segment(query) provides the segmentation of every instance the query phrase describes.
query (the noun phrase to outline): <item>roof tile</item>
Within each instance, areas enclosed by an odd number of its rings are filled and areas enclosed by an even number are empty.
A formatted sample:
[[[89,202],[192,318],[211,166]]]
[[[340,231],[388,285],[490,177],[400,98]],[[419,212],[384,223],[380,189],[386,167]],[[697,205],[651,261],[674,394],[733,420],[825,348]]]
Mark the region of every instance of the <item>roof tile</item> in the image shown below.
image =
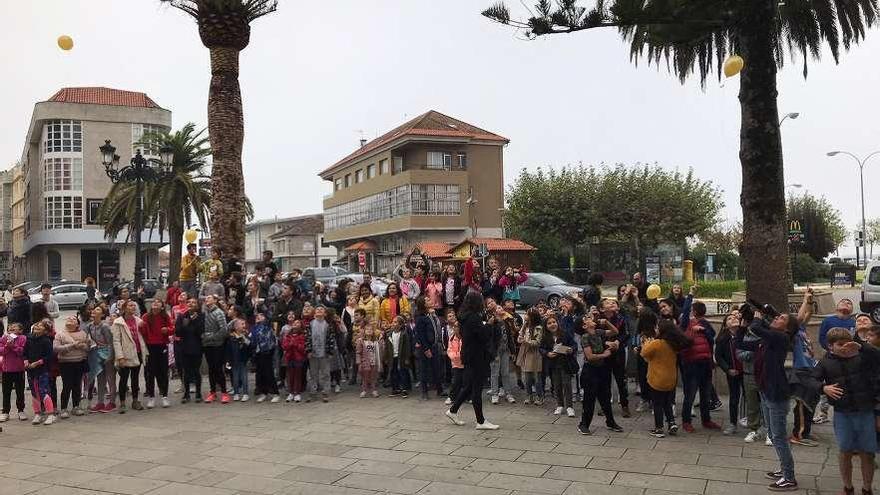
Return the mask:
[[[149,108],[162,108],[144,93],[101,87],[73,87],[61,89],[47,101],[54,102],[120,106]]]

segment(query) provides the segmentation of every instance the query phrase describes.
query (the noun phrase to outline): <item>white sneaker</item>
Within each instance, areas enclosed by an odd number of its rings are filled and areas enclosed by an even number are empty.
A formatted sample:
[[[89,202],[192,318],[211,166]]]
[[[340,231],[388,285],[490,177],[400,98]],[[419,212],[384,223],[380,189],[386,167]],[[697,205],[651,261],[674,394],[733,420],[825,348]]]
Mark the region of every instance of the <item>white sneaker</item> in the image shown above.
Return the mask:
[[[359,395],[360,398],[364,398],[367,397],[367,393],[366,391],[362,391]]]
[[[453,413],[449,410],[447,410],[444,414],[452,423],[458,426],[462,426],[466,423],[460,419],[457,414]]]
[[[291,393],[289,394],[288,394],[285,400],[286,402],[290,402],[293,401],[294,396],[295,395]]]
[[[378,398],[379,396],[379,394],[377,390],[373,390],[371,394],[373,398]]]
[[[484,420],[485,421],[481,424],[476,424],[475,429],[478,430],[496,430],[500,428],[498,425],[493,424],[488,421]]]
[[[341,392],[341,388],[340,385],[336,385],[334,388],[334,393],[338,393],[337,394]]]
[[[301,395],[299,394],[295,394],[293,398],[293,402],[299,403],[300,401],[301,403]]]
[[[41,415],[39,414],[35,414],[33,418],[32,423],[34,425],[38,425],[42,423],[43,419]]]
[[[9,417],[9,415],[4,413],[2,414],[0,414],[0,422],[4,422],[8,421]]]
[[[148,409],[153,409],[155,406],[155,399],[152,397],[151,397],[147,400],[146,407]]]
[[[753,443],[757,440],[759,435],[757,431],[751,431],[745,436],[744,441],[746,443]]]
[[[516,399],[515,398],[512,394],[508,394],[507,397],[507,399],[508,403],[512,404],[516,403]]]
[[[443,404],[448,406],[452,404],[452,399],[448,397],[447,397],[444,402],[445,403]]]
[[[499,403],[499,396],[497,395],[492,395],[491,400],[491,404],[496,405]]]
[[[748,425],[748,418],[746,417],[740,418],[739,425],[743,427],[747,427]]]
[[[238,394],[234,394],[232,400],[235,401],[240,401],[240,395]]]
[[[563,407],[556,407],[553,413],[555,415],[561,415],[563,411]]]
[[[266,399],[266,395],[259,395],[256,400],[257,403],[261,403],[265,401]]]
[[[273,395],[272,399],[269,401],[272,403],[276,403],[280,402],[280,396],[278,395]]]
[[[568,417],[575,417],[575,411],[572,407],[568,407],[566,410],[566,413]]]
[[[765,445],[769,447],[773,446],[773,444],[772,440],[768,435],[765,440]]]
[[[61,411],[60,416],[61,419],[68,419],[70,416],[70,414],[66,409]],[[53,415],[48,416],[51,417],[55,415]]]
[[[249,400],[249,395],[247,394],[242,394],[241,398],[240,399],[241,402],[248,402]]]
[[[27,421],[28,419],[28,417],[23,411],[18,413],[18,419],[21,421]]]
[[[167,408],[170,407],[171,404],[168,398],[166,397],[162,397],[161,400],[161,405],[163,408]]]
[[[56,416],[53,414],[49,414],[43,423],[45,425],[52,425],[56,420]]]

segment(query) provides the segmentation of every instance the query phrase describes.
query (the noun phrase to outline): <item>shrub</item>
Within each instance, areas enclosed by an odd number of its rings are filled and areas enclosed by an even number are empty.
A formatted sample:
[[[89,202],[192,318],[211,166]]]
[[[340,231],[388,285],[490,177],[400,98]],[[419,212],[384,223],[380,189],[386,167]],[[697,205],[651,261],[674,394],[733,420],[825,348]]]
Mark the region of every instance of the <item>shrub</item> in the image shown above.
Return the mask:
[[[733,292],[738,292],[745,291],[745,280],[732,280],[728,281],[697,281],[698,289],[697,298],[708,298],[729,299]],[[662,293],[662,297],[666,297],[670,294],[673,283],[661,283]],[[692,284],[686,283],[681,283],[686,295]]]
[[[794,283],[807,283],[815,281],[820,276],[820,268],[818,263],[810,256],[804,253],[799,253],[791,261],[792,276]]]

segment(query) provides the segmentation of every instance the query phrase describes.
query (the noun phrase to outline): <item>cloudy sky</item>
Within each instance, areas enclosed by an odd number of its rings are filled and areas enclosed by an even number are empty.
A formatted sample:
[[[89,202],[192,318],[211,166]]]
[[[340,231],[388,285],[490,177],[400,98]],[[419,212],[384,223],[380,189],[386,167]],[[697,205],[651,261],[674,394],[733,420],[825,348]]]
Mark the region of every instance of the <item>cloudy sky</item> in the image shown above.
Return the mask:
[[[246,128],[244,163],[247,191],[260,218],[316,213],[330,187],[315,174],[353,150],[362,136],[370,138],[432,108],[506,136],[512,141],[505,154],[505,181],[509,184],[520,169],[571,164],[656,162],[665,167],[690,168],[721,186],[728,219],[739,219],[738,80],[710,81],[704,91],[695,80],[682,85],[663,69],[630,64],[627,47],[613,31],[583,33],[530,41],[478,15],[491,0],[340,0],[332,2],[300,2],[281,0],[278,13],[254,22],[251,44],[243,54],[241,78]],[[205,126],[210,61],[192,20],[155,0],[41,0],[37,2],[0,1],[0,59],[5,70],[0,78],[0,163],[11,165],[20,155],[33,106],[64,86],[102,86],[143,91],[172,112],[175,128],[189,121]],[[873,29],[865,43],[844,55],[839,66],[829,58],[811,63],[809,80],[803,80],[800,63],[789,64],[779,76],[780,112],[800,112],[801,117],[782,126],[787,180],[830,199],[840,210],[848,226],[857,223],[860,210],[857,165],[850,158],[826,158],[825,152],[840,148],[861,155],[880,149],[880,67],[880,29]],[[865,168],[867,217],[880,217],[880,155]],[[77,46],[70,52],[61,52],[54,43],[60,34],[71,34]]]

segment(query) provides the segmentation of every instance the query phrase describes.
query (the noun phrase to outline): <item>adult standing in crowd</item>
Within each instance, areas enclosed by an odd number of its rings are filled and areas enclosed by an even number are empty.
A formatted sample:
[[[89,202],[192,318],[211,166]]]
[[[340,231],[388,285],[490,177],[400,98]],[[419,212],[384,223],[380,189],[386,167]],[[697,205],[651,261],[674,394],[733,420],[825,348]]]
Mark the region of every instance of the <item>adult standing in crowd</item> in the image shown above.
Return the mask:
[[[179,286],[181,290],[192,296],[198,294],[197,287],[197,278],[201,260],[197,254],[197,244],[191,243],[186,246],[187,252],[181,259],[179,277]]]

